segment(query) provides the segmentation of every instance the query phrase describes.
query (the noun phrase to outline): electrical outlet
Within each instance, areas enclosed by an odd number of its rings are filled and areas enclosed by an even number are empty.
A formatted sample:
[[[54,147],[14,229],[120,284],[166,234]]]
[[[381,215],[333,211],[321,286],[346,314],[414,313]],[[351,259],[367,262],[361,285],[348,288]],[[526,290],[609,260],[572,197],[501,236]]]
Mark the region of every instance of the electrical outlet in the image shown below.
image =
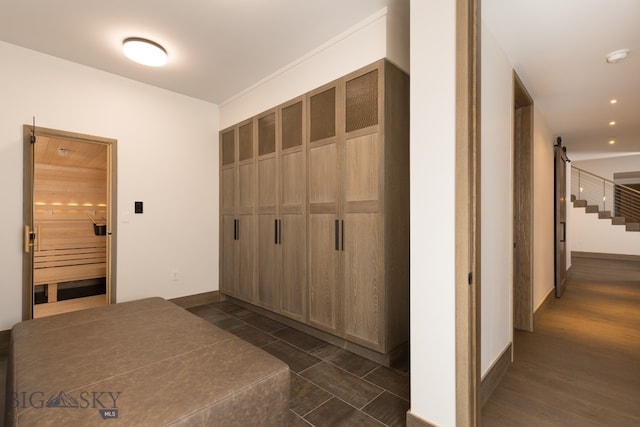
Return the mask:
[[[171,273],[171,280],[174,281],[179,281],[179,272],[177,270],[173,270]]]

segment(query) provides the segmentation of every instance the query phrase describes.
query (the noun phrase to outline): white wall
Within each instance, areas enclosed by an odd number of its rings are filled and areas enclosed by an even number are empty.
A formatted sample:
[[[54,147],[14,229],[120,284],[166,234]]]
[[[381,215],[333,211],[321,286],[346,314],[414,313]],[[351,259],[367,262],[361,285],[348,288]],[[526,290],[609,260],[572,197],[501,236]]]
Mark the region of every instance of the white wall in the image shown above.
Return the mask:
[[[572,162],[571,165],[607,179],[613,180],[613,174],[617,172],[635,172],[640,171],[640,154],[635,154],[635,155],[612,157],[596,159],[576,161]],[[570,153],[568,154],[571,158]]]
[[[225,128],[303,94],[382,58],[389,57],[401,68],[408,72],[408,45],[400,43],[407,26],[400,18],[400,11],[390,14],[389,9],[385,8],[341,34],[328,41],[316,49],[223,103],[220,106],[220,128]]]
[[[455,76],[455,61],[456,11],[455,2],[444,0],[412,0],[410,4],[411,12],[411,128],[410,139],[411,255],[410,319],[411,327],[411,413],[435,425],[446,427],[456,425],[455,330]],[[439,209],[433,209],[434,200]]]
[[[533,253],[533,298],[534,310],[537,310],[549,293],[554,290],[554,250],[554,140],[554,136],[545,121],[535,104],[534,99],[533,160],[534,165],[533,204],[533,228],[534,232]]]
[[[570,223],[569,228],[569,234],[571,242],[571,250],[579,252],[591,252],[613,254],[621,254],[640,255],[640,233],[624,231],[625,226],[612,226],[610,220],[599,220],[596,214],[586,214],[584,208],[573,208],[570,203],[569,214]],[[633,172],[640,171],[640,155],[634,155],[575,161],[571,165],[612,181],[615,172]],[[606,200],[614,200],[609,195]]]
[[[482,271],[481,292],[481,374],[485,375],[513,339],[512,303],[513,299],[513,65],[486,25],[482,27],[482,49],[481,162],[482,211],[481,220]],[[533,280],[534,310],[538,307],[554,286],[554,257],[553,226],[554,216],[553,193],[553,135],[536,106],[534,101],[533,158],[533,225],[534,231],[533,254]]]
[[[513,68],[507,57],[487,27],[482,27],[482,65],[481,76],[482,80],[481,131],[481,206],[482,210],[481,223],[482,274],[481,279],[481,372],[483,377],[512,341],[513,257],[513,91]]]
[[[625,231],[625,226],[621,225],[612,226],[611,220],[599,219],[597,213],[586,213],[584,208],[570,208],[570,234],[572,238],[572,251],[581,252],[589,252],[609,254],[640,255],[640,232],[629,232]]]
[[[117,139],[118,173],[118,217],[117,290],[118,302],[148,296],[179,297],[218,289],[218,151],[217,147],[218,109],[216,105],[183,96],[12,45],[0,42],[0,173],[0,199],[3,207],[0,211],[0,257],[0,330],[6,330],[21,319],[22,199],[22,125],[31,123],[33,115],[38,126]],[[144,201],[145,214],[133,216],[133,201]],[[171,281],[170,272],[179,270],[180,281]]]

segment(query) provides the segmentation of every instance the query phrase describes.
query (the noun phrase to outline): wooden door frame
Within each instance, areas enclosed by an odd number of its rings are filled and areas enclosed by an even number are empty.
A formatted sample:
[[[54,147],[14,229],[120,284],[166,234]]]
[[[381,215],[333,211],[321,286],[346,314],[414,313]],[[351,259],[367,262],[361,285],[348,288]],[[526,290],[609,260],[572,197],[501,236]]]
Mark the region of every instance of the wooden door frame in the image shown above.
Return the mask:
[[[91,143],[107,145],[107,174],[109,178],[107,185],[107,230],[108,248],[107,252],[108,280],[106,288],[106,297],[109,304],[116,303],[116,276],[117,228],[116,214],[117,210],[117,143],[115,139],[46,128],[25,124],[23,128],[23,222],[25,226],[33,223],[33,206],[32,193],[34,184],[33,179],[33,172],[34,164],[32,144],[32,137],[49,137]],[[23,276],[22,320],[33,319],[33,271],[32,256],[23,250]],[[29,245],[26,240],[24,246]]]
[[[455,223],[455,256],[456,358],[456,425],[461,426],[480,426],[480,294],[481,261],[480,228],[480,138],[481,108],[480,89],[481,85],[480,72],[481,67],[480,50],[481,39],[480,0],[457,0],[456,7],[456,148],[455,171],[456,178],[455,191],[456,218]]]
[[[533,240],[534,233],[533,215],[533,100],[515,71],[513,71],[513,168],[513,234],[514,245],[513,268],[513,326],[517,329],[533,331]]]

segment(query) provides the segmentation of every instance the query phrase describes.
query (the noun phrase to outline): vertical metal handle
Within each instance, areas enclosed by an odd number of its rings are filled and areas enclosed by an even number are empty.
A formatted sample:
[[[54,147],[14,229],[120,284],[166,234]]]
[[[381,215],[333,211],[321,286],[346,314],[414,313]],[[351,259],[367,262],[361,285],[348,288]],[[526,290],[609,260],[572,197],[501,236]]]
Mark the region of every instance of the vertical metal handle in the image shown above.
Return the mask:
[[[561,222],[563,229],[562,237],[561,242],[565,242],[566,240],[566,222]]]
[[[30,226],[26,224],[24,231],[24,249],[25,253],[30,253],[32,244],[31,241],[31,237]]]
[[[338,251],[339,249],[339,220],[336,219],[335,222],[334,227],[335,225],[335,250]]]
[[[341,231],[342,237],[341,248],[343,252],[344,250],[345,235],[344,228],[344,220],[342,220],[341,223]]]
[[[278,221],[276,218],[274,221],[274,244],[278,245]]]
[[[282,224],[281,219],[280,219],[276,221],[278,221],[278,242],[281,246],[282,242]]]
[[[239,224],[237,219],[234,219],[234,240],[238,240],[239,238]]]

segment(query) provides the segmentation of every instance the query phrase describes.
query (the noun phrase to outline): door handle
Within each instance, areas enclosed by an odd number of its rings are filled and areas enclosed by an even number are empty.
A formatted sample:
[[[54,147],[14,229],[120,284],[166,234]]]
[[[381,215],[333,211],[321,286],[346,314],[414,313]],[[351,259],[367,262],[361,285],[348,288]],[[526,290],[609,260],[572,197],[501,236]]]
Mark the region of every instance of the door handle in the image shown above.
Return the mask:
[[[282,223],[280,219],[276,221],[278,221],[278,244],[282,245]]]
[[[345,220],[341,220],[341,233],[342,237],[341,246],[341,250],[344,251],[345,234],[344,221]]]
[[[239,238],[239,224],[237,219],[234,219],[234,240],[238,240]]]
[[[274,244],[278,245],[278,221],[276,218],[274,221]]]
[[[338,251],[340,250],[339,241],[339,235],[340,231],[339,230],[340,228],[339,224],[339,220],[336,219],[334,224],[335,230],[335,250]]]
[[[32,243],[31,240],[31,235],[30,226],[26,225],[24,229],[24,250],[27,254],[31,252]]]
[[[566,242],[566,222],[563,221],[559,223],[563,224],[562,225],[563,232],[562,235],[562,240],[561,238],[560,242]]]

